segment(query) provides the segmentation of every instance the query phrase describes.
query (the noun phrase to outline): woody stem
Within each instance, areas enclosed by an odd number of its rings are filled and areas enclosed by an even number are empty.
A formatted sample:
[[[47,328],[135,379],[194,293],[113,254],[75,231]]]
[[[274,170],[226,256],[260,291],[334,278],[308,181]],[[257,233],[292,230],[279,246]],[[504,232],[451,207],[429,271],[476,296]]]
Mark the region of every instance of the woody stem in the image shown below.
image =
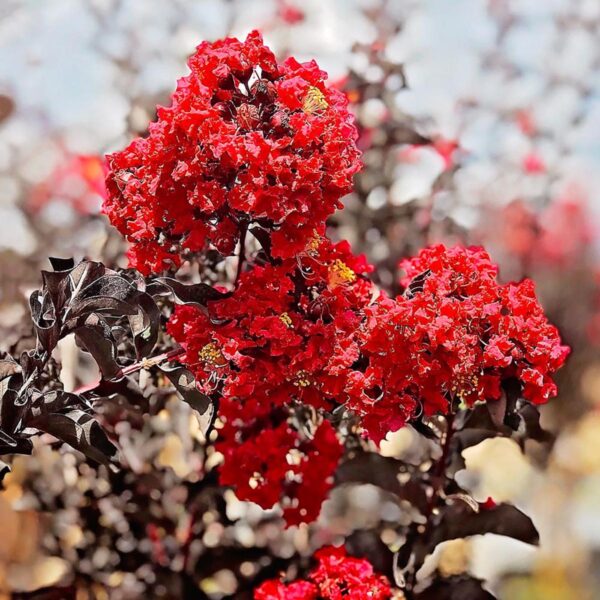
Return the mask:
[[[186,351],[180,346],[172,349],[171,350],[149,358],[144,358],[122,369],[121,374],[124,377],[145,368],[149,368],[182,355]],[[78,388],[73,392],[76,394],[93,391],[99,387],[102,381],[96,381],[94,383],[82,386]]]

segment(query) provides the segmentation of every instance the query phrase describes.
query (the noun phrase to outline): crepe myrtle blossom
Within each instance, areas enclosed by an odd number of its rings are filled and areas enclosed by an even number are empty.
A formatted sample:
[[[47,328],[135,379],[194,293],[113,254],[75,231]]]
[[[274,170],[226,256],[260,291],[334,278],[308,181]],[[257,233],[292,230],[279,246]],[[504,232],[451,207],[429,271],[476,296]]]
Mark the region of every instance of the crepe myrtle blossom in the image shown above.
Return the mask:
[[[257,223],[270,231],[273,256],[290,257],[301,251],[316,228],[341,205],[339,200],[351,190],[352,178],[361,165],[356,144],[357,132],[344,94],[325,85],[326,75],[314,61],[301,64],[291,57],[280,64],[255,30],[243,42],[233,38],[200,44],[189,60],[190,74],[180,79],[168,107],[160,107],[146,137],[135,139],[127,148],[108,156],[107,197],[103,208],[111,222],[130,242],[129,264],[146,274],[178,266],[188,254],[215,247],[222,255],[231,255],[245,228]]]
[[[233,291],[202,308],[182,304],[170,317],[166,330],[185,350],[179,360],[194,372],[200,389],[219,401],[219,434],[216,446],[225,458],[220,471],[222,484],[232,486],[240,499],[254,501],[266,509],[280,503],[288,525],[316,520],[345,445],[333,424],[332,413],[351,415],[358,429],[375,444],[419,415],[448,414],[460,404],[499,400],[507,384],[517,382],[524,398],[538,405],[557,393],[553,376],[569,353],[537,300],[532,281],[503,285],[497,281],[497,268],[483,249],[435,246],[402,263],[404,293],[395,298],[378,289],[367,276],[372,269],[363,256],[354,256],[347,241],[334,243],[325,237],[325,222],[351,187],[352,177],[359,167],[356,131],[343,93],[325,86],[325,75],[314,62],[302,64],[291,58],[280,64],[255,31],[244,42],[232,38],[200,45],[189,60],[190,74],[180,80],[169,107],[161,107],[146,137],[134,140],[125,150],[108,156],[106,214],[131,243],[130,264],[145,273],[178,266],[184,259],[209,248],[230,256],[240,244],[238,268]],[[255,232],[263,252],[245,259],[245,232]]]
[[[439,245],[421,251],[417,257],[402,262],[404,294],[395,300],[386,299],[369,307],[367,333],[364,339],[364,352],[379,356],[372,364],[375,370],[374,379],[383,392],[393,396],[408,394],[421,404],[427,414],[448,411],[449,401],[458,400],[470,405],[477,401],[497,400],[501,397],[503,384],[511,381],[519,383],[523,397],[535,404],[542,404],[557,393],[553,375],[564,363],[570,349],[562,344],[556,327],[549,323],[535,295],[534,283],[527,279],[519,283],[500,284],[497,279],[498,269],[482,248],[449,248]]]
[[[220,483],[233,486],[239,498],[254,501],[265,509],[281,502],[287,524],[315,521],[333,481],[332,477],[344,450],[330,422],[321,416],[321,423],[314,432],[294,424],[293,412],[307,406],[314,415],[326,415],[361,387],[352,383],[354,374],[361,375],[354,366],[360,355],[358,333],[364,318],[364,307],[373,301],[376,290],[366,276],[370,268],[363,257],[353,257],[346,241],[335,244],[322,237],[315,237],[303,253],[278,265],[254,266],[242,274],[236,292],[225,300],[209,303],[206,312],[191,306],[179,306],[168,324],[168,332],[186,349],[181,361],[192,368],[203,391],[220,395],[219,417],[222,425],[216,447],[224,456]]]
[[[378,352],[364,353],[362,349],[367,333],[369,308],[386,298],[366,276],[372,269],[362,256],[353,256],[347,242],[334,243],[317,235],[297,257],[275,265],[255,266],[243,273],[236,291],[227,299],[209,303],[207,311],[188,306],[178,307],[168,324],[168,332],[186,349],[182,361],[194,371],[202,390],[209,394],[217,391],[224,401],[247,405],[256,403],[258,398],[272,410],[297,402],[327,414],[343,406],[358,416],[367,434],[378,443],[387,432],[402,427],[413,413],[416,406],[415,399],[409,395],[380,397],[380,391],[375,389],[373,365],[381,359]],[[249,414],[257,409],[248,407]]]
[[[270,580],[264,583],[254,591],[254,600],[342,600],[349,597],[355,600],[385,600],[391,598],[392,592],[390,584],[386,577],[376,573],[369,560],[348,556],[344,548],[329,546],[318,550],[314,555],[317,565],[308,575],[306,580],[300,580],[287,584],[279,580]]]
[[[483,249],[435,246],[402,263],[404,293],[393,299],[376,289],[367,276],[371,268],[362,256],[353,256],[346,241],[335,244],[323,237],[314,237],[297,257],[273,264],[254,265],[242,274],[236,291],[226,299],[209,303],[206,311],[190,306],[178,307],[168,324],[168,331],[186,350],[181,360],[194,371],[202,390],[221,397],[220,416],[224,423],[217,446],[224,455],[223,482],[234,487],[241,499],[253,500],[266,509],[286,497],[285,516],[290,524],[317,518],[341,452],[339,439],[330,431],[327,416],[341,407],[355,415],[366,436],[377,444],[390,432],[397,430],[418,414],[448,413],[455,405],[498,400],[508,382],[518,382],[523,398],[540,405],[556,393],[553,375],[569,355],[555,327],[548,322],[530,280],[503,285],[497,281],[497,268]],[[290,424],[289,411],[304,406],[325,418],[314,438],[304,436]],[[300,502],[303,486],[289,483],[306,481],[308,474],[301,470],[315,452],[321,456],[323,485],[315,485],[315,494]]]

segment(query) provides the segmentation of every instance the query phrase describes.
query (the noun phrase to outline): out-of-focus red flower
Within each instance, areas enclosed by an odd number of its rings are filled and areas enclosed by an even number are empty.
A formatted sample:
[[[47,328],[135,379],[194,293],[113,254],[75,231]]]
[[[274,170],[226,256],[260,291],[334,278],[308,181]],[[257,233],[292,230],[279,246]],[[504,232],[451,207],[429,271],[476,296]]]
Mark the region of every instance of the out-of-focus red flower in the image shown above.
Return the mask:
[[[432,146],[442,159],[443,159],[445,171],[451,169],[455,163],[455,152],[460,148],[458,141],[454,139],[440,138],[435,139]]]
[[[65,158],[51,174],[48,178],[33,189],[28,199],[28,209],[35,213],[41,210],[50,202],[55,200],[67,203],[76,211],[82,214],[88,214],[95,213],[106,196],[104,161],[101,157],[93,155],[72,155]]]
[[[593,224],[594,220],[586,203],[577,189],[573,187],[565,195],[554,200],[538,214],[523,201],[517,200],[504,207],[496,221],[501,221],[501,227],[497,228],[498,234],[492,239],[510,255],[516,257],[531,268],[547,267],[558,268],[568,267],[576,263],[584,263],[592,243],[598,236]]]
[[[515,256],[522,261],[528,261],[531,257],[536,248],[539,235],[539,225],[536,216],[530,208],[522,201],[514,201],[509,204],[503,209],[499,219],[500,223],[498,239],[511,256]]]
[[[297,7],[291,4],[285,0],[280,0],[278,4],[278,8],[277,13],[280,19],[284,22],[289,25],[295,25],[304,21],[305,17],[304,12]]]
[[[531,111],[527,110],[521,110],[516,112],[515,119],[517,124],[520,130],[526,135],[530,137],[533,136],[536,131],[536,126]]]
[[[597,234],[592,224],[593,220],[586,204],[577,194],[576,190],[572,190],[572,195],[560,198],[551,203],[540,217],[540,232],[537,250],[544,261],[555,266],[559,265],[567,267],[577,262],[581,262]]]
[[[534,153],[530,153],[523,158],[522,165],[524,171],[529,174],[538,174],[546,172],[546,166],[542,158],[538,155]]]
[[[372,565],[367,560],[347,556],[345,549],[330,546],[317,551],[314,556],[317,561],[317,565],[308,575],[306,581],[298,581],[287,585],[277,580],[268,581],[262,584],[254,593],[255,600],[278,600],[282,599],[309,600],[320,598],[327,600],[342,600],[349,598],[356,600],[385,600],[391,598],[392,590],[390,584],[386,577],[375,573]]]
[[[108,196],[103,208],[114,226],[131,242],[130,263],[144,273],[179,265],[187,252],[199,252],[210,246],[227,256],[233,252],[242,229],[255,222],[271,232],[272,252],[275,257],[290,257],[302,250],[314,231],[340,206],[340,198],[351,190],[352,177],[360,167],[356,129],[347,107],[347,99],[340,91],[325,86],[326,75],[314,61],[301,64],[291,57],[279,64],[256,30],[243,42],[232,38],[200,45],[188,62],[191,73],[179,81],[170,107],[159,107],[157,122],[150,124],[148,137],[134,140],[126,149],[108,156],[109,171],[107,179]]]

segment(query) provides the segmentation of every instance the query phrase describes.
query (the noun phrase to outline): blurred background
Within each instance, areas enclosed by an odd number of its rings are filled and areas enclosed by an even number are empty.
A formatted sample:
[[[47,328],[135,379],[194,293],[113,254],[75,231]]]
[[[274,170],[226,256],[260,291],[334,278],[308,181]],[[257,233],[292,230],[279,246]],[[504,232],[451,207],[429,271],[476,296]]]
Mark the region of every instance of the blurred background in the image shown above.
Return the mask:
[[[26,300],[49,256],[86,257],[125,267],[123,243],[99,213],[104,191],[102,157],[143,132],[186,71],[185,60],[199,42],[259,29],[280,58],[316,59],[335,85],[346,91],[359,124],[364,167],[343,211],[330,220],[332,236],[347,239],[378,266],[376,277],[382,288],[396,289],[398,260],[433,242],[483,244],[500,265],[502,280],[533,277],[545,308],[575,352],[560,377],[560,397],[543,409],[543,421],[558,437],[549,455],[530,447],[523,456],[511,440],[493,440],[468,451],[466,477],[477,497],[511,501],[529,512],[542,533],[539,550],[485,536],[443,548],[439,559],[446,570],[490,577],[495,593],[508,600],[600,599],[600,42],[600,0],[211,0],[1,0],[0,11],[0,350],[11,348],[28,329]],[[78,477],[89,476],[92,486],[103,485],[71,457],[40,447],[32,457],[21,457],[0,500],[0,596],[50,585],[72,575],[75,554],[80,559],[85,545],[100,549],[99,539],[87,539],[85,516],[70,508]],[[193,432],[181,433],[181,409],[170,408],[161,425],[152,424],[133,441],[142,447],[145,434],[155,440],[147,460],[171,470],[176,482],[193,472],[194,451]],[[123,587],[109,547],[103,556],[88,556],[76,572],[106,571],[114,589]],[[78,383],[77,361],[65,347],[63,359],[67,387]],[[364,511],[374,499],[365,492],[351,500],[347,510]],[[225,597],[225,580],[213,584],[214,598]],[[51,508],[56,513],[51,524],[39,515]]]

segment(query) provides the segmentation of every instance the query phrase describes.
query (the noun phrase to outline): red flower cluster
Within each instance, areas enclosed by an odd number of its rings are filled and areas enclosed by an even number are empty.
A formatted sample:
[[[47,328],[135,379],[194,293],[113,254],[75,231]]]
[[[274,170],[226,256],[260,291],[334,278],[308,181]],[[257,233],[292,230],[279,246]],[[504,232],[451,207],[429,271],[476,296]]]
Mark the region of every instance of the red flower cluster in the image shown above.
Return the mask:
[[[536,297],[533,282],[527,279],[518,284],[500,285],[497,280],[497,269],[483,249],[458,247],[447,249],[441,245],[422,250],[418,257],[400,264],[407,274],[401,282],[406,288],[405,294],[394,301],[386,300],[368,308],[369,321],[364,350],[379,357],[371,362],[374,381],[382,388],[382,394],[400,397],[408,394],[421,403],[427,415],[447,409],[448,400],[458,398],[468,404],[501,398],[501,383],[511,378],[521,382],[524,397],[535,403],[543,403],[557,392],[551,375],[564,363],[570,349],[561,344],[557,329],[549,323]]]
[[[391,598],[392,592],[389,582],[386,577],[375,573],[372,565],[366,560],[347,556],[344,548],[326,547],[316,552],[315,557],[318,562],[316,568],[311,571],[306,579],[287,584],[277,580],[267,581],[254,591],[254,600],[342,600],[349,597],[355,600],[385,600]]]
[[[258,32],[252,32],[243,43],[233,38],[200,45],[188,62],[191,73],[179,81],[170,107],[159,107],[157,122],[150,124],[148,137],[134,140],[125,150],[108,156],[107,199],[103,208],[113,224],[131,243],[130,264],[145,273],[179,265],[186,253],[199,252],[211,245],[224,255],[232,253],[243,229],[254,223],[271,231],[272,254],[279,257],[290,257],[302,249],[313,233],[340,204],[340,198],[350,191],[352,177],[360,165],[355,141],[357,134],[343,94],[324,85],[326,74],[313,62],[301,64],[291,57],[279,65]]]
[[[341,446],[329,421],[324,421],[313,435],[302,432],[293,424],[290,413],[301,412],[299,407],[329,411],[348,400],[356,388],[362,394],[353,377],[362,375],[354,366],[360,355],[358,335],[364,316],[364,308],[373,300],[374,286],[364,275],[371,269],[362,257],[353,256],[346,241],[335,245],[325,238],[315,237],[298,257],[278,265],[256,266],[242,274],[236,292],[227,299],[210,303],[207,313],[189,306],[179,307],[169,322],[168,331],[187,350],[183,361],[194,370],[200,384],[208,394],[218,390],[221,396],[219,416],[223,424],[217,447],[226,457],[221,474],[222,484],[236,486],[238,498],[254,501],[267,509],[284,497],[291,501],[283,506],[288,524],[314,520],[331,485],[331,476],[341,456]]]
[[[242,274],[234,294],[226,299],[210,303],[207,314],[196,308],[188,306],[178,307],[168,326],[169,331],[186,349],[185,361],[196,373],[206,391],[211,392],[219,382],[223,382],[222,394],[226,398],[268,397],[275,407],[295,399],[318,408],[330,409],[337,404],[348,379],[348,371],[359,357],[358,329],[363,319],[363,309],[373,300],[374,286],[364,275],[371,269],[363,258],[352,256],[347,241],[335,244],[324,238],[315,237],[298,257],[278,265],[256,266]]]
[[[549,324],[535,296],[532,281],[500,286],[496,267],[482,249],[431,247],[403,264],[405,293],[394,300],[379,293],[365,275],[371,269],[362,257],[353,257],[346,242],[336,244],[316,236],[296,259],[252,268],[241,275],[238,287],[229,298],[210,303],[206,313],[190,306],[178,307],[167,329],[185,349],[184,362],[193,370],[206,393],[220,393],[220,417],[224,424],[217,447],[225,455],[222,482],[236,487],[238,496],[267,508],[282,499],[288,524],[316,519],[341,452],[340,443],[326,420],[313,436],[303,433],[297,417],[303,410],[328,412],[342,405],[356,415],[368,436],[376,443],[405,424],[420,406],[428,414],[447,411],[450,401],[458,399],[466,403],[499,399],[503,381],[516,379],[521,383],[524,397],[538,404],[545,401],[557,391],[551,375],[563,364],[569,349],[561,345],[557,329]],[[317,452],[321,459],[307,464]],[[313,486],[305,485],[312,476]]]
[[[216,446],[224,455],[224,462],[220,474],[220,484],[235,486],[238,499],[252,501],[264,508],[270,508],[278,502],[283,508],[283,515],[288,526],[316,520],[333,483],[333,474],[342,455],[342,447],[330,422],[325,420],[311,433],[308,424],[300,430],[293,425],[295,415],[272,413],[267,420],[253,419],[248,425],[245,410],[237,410],[240,419],[226,422],[222,436]],[[271,422],[285,417],[289,417],[275,427]],[[225,410],[226,415],[231,419],[231,411]],[[229,404],[227,408],[232,409],[235,405]]]

